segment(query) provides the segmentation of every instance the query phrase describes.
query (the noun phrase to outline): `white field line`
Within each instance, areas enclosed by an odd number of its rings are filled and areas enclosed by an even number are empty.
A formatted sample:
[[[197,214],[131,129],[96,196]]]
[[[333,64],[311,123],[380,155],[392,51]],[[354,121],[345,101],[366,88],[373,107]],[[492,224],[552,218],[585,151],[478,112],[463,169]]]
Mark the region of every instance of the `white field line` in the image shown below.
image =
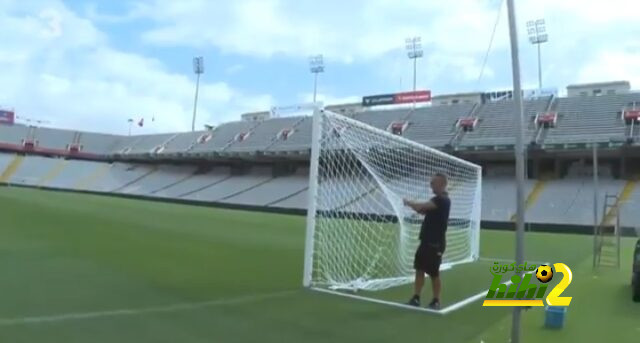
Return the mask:
[[[182,303],[142,308],[129,308],[112,310],[89,312],[68,313],[49,315],[12,318],[0,318],[0,326],[10,326],[60,322],[78,320],[97,319],[109,317],[130,316],[135,316],[158,313],[167,313],[192,310],[204,308],[253,302],[263,300],[287,296],[300,291],[298,290],[288,290],[276,292],[249,295],[232,298],[190,303]]]

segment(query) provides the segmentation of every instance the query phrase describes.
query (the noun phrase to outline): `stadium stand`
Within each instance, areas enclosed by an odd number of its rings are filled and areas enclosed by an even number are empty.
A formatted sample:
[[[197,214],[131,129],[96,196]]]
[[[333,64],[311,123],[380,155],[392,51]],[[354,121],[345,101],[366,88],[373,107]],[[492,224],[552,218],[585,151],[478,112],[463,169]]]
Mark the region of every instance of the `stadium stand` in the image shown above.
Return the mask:
[[[129,148],[127,152],[122,154],[129,155],[148,155],[154,152],[156,148],[162,147],[169,141],[177,135],[176,133],[170,133],[168,134],[157,134],[149,135],[135,136],[135,138],[127,148]]]
[[[79,187],[79,183],[97,170],[102,167],[109,164],[102,162],[71,160],[67,160],[67,163],[63,171],[51,179],[46,183],[43,186],[62,189],[66,189],[83,190]]]
[[[105,134],[85,132],[79,132],[79,143],[82,147],[82,151],[99,155],[107,155],[112,153],[116,151],[116,146],[122,138],[118,136]]]
[[[221,181],[199,191],[183,196],[183,198],[202,201],[219,201],[226,202],[230,198],[251,190],[273,179],[271,168],[263,167],[253,167],[250,172],[244,175],[236,175]]]
[[[235,141],[243,138],[245,139],[249,138],[255,128],[261,124],[261,122],[235,121],[223,124],[219,126],[213,131],[211,139],[205,143],[194,146],[195,147],[191,150],[196,153],[219,152],[226,148]]]
[[[187,132],[178,134],[174,138],[167,142],[163,151],[161,153],[167,155],[185,153],[191,149],[197,144],[199,144],[199,138],[204,142],[205,136],[212,133],[208,131],[196,131],[194,132]]]
[[[308,168],[302,168],[293,175],[278,177],[273,179],[268,182],[260,184],[249,191],[243,192],[231,197],[226,198],[222,201],[229,203],[261,206],[268,206],[290,197],[295,194],[307,189],[308,185]]]
[[[312,125],[311,117],[303,117],[301,120],[297,121],[293,127],[295,131],[285,139],[280,138],[274,141],[266,150],[270,152],[295,152],[304,151],[310,149]]]
[[[307,203],[308,169],[300,166],[294,174],[273,173],[273,165],[255,164],[250,155],[255,154],[282,156],[269,162],[286,163],[307,159],[310,147],[312,120],[310,116],[296,116],[253,121],[239,121],[222,124],[212,131],[204,131],[133,136],[123,136],[16,125],[0,125],[0,149],[19,153],[0,153],[0,183],[103,192],[110,192],[247,206],[261,206],[282,209],[304,209]],[[388,110],[369,110],[354,114],[354,118],[387,131],[394,131],[393,122],[404,127],[398,133],[409,139],[438,148],[452,146],[468,147],[510,145],[514,142],[511,99],[481,104],[461,104]],[[545,97],[525,101],[525,143],[557,144],[584,143],[592,141],[607,142],[624,139],[626,125],[620,114],[623,109],[640,103],[640,93],[576,97]],[[578,162],[571,165],[565,175],[525,180],[527,223],[593,225],[593,185],[591,168]],[[515,212],[513,165],[492,164],[483,178],[482,220],[511,223]],[[609,167],[601,166],[599,187],[600,194],[618,194],[622,205],[622,225],[638,226],[640,215],[635,209],[640,203],[640,187],[636,187],[636,178],[622,178]],[[66,151],[71,144],[82,146],[81,151],[101,156],[109,162],[56,158],[25,154],[20,148],[25,139],[37,141],[39,148]],[[364,207],[385,201],[372,182],[371,187],[352,203],[339,205],[341,211],[372,211],[377,209]],[[557,124],[544,129],[544,135],[540,135],[534,120],[537,114],[551,112],[557,113]],[[460,118],[478,118],[474,129],[461,133],[456,124]],[[174,165],[158,162],[150,157],[177,158],[189,157],[192,164]],[[225,155],[220,164],[205,160],[217,155]],[[234,155],[244,154],[240,169]],[[351,191],[336,184],[335,192]],[[603,205],[599,204],[599,219],[604,218]],[[126,157],[136,157],[136,162],[125,162]],[[637,142],[627,142],[632,149]],[[147,157],[149,163],[139,162]]]
[[[40,186],[40,180],[51,171],[58,162],[63,161],[63,159],[37,156],[27,156],[9,179],[7,183],[14,184]]]
[[[16,145],[21,145],[23,140],[27,137],[28,127],[20,124],[9,126],[4,125],[0,125],[0,143]]]
[[[511,145],[515,143],[515,125],[513,119],[513,110],[514,106],[512,100],[504,100],[493,103],[487,103],[481,106],[477,114],[479,122],[474,130],[467,133],[461,142],[461,146],[505,145]],[[531,141],[535,131],[528,125],[533,119],[537,113],[545,110],[550,100],[548,96],[539,99],[524,101],[524,115],[523,122],[525,129],[525,142]]]
[[[408,119],[410,123],[404,135],[407,138],[429,146],[438,147],[442,147],[448,144],[455,134],[455,124],[459,118],[470,115],[474,105],[472,104],[453,104],[455,105],[418,108],[410,115]]]
[[[279,135],[283,129],[292,129],[297,126],[298,123],[304,119],[304,117],[287,117],[283,118],[276,118],[269,120],[263,122],[252,130],[250,135],[245,140],[232,140],[230,144],[225,151],[228,152],[254,152],[267,150],[274,142],[280,139]],[[297,133],[294,131],[289,133],[291,138]]]
[[[353,118],[357,120],[361,121],[367,124],[386,131],[391,123],[395,121],[407,121],[411,115],[414,110],[410,108],[403,108],[403,109],[368,111],[363,112],[355,114]]]
[[[116,162],[109,168],[109,172],[104,175],[90,186],[88,190],[106,192],[121,192],[124,188],[146,176],[154,172],[156,167],[154,166],[138,164],[139,165]]]
[[[135,182],[129,184],[119,191],[123,193],[145,195],[152,194],[167,185],[173,184],[182,180],[190,176],[195,171],[196,167],[163,165],[157,167],[153,172],[144,177],[139,179]]]
[[[214,167],[214,169],[197,171],[186,178],[176,183],[175,183],[164,189],[156,191],[154,194],[156,196],[172,198],[178,198],[185,197],[210,187],[231,177],[230,168],[226,167]]]
[[[75,131],[37,127],[34,131],[35,139],[39,141],[39,146],[45,147],[49,149],[66,150],[69,145],[72,144],[76,133]]]
[[[572,143],[588,141],[608,142],[612,140],[622,141],[625,137],[625,125],[621,117],[621,111],[629,102],[640,101],[640,94],[636,93],[628,94],[606,95],[597,96],[557,98],[558,122],[555,129],[550,129],[544,143]]]

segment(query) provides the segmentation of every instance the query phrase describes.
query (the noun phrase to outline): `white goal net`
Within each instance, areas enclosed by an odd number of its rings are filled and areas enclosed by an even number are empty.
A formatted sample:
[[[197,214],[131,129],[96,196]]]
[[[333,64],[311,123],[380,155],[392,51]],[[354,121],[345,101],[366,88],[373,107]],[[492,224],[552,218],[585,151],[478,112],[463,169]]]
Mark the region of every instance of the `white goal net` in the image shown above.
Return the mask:
[[[363,123],[325,110],[317,110],[314,116],[305,259],[304,286],[317,288],[379,290],[407,283],[414,279],[413,258],[417,245],[422,217],[402,205],[402,198],[425,201],[433,196],[429,184],[432,175],[439,172],[447,175],[449,179],[448,191],[451,202],[451,209],[443,267],[473,261],[478,258],[481,190],[481,168],[476,165]]]

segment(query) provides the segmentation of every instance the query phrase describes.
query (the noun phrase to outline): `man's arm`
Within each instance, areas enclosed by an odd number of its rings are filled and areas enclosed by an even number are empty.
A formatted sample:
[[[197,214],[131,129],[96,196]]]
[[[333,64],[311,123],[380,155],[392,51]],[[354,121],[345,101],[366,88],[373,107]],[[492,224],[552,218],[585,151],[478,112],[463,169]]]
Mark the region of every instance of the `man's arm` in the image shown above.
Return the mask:
[[[403,201],[404,205],[409,207],[411,208],[418,213],[422,214],[426,214],[427,211],[432,210],[437,208],[437,206],[433,201],[421,202],[412,201],[407,199],[403,199]]]

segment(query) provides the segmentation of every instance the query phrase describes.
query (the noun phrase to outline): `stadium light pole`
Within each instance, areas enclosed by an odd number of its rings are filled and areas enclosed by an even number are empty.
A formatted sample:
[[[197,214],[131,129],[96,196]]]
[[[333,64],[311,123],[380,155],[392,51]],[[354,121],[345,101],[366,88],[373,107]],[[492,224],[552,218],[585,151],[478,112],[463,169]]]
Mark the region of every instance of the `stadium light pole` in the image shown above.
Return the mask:
[[[310,70],[314,75],[314,84],[313,99],[313,103],[316,103],[317,89],[318,74],[324,72],[324,67],[323,56],[324,55],[320,54],[319,55],[311,56],[309,59]]]
[[[130,118],[127,120],[129,124],[128,135],[129,136],[131,136],[132,125],[133,125],[134,120],[131,118]]]
[[[525,172],[524,163],[523,128],[523,109],[518,46],[514,0],[507,0],[508,19],[511,51],[512,67],[514,106],[514,119],[516,124],[515,145],[516,175],[516,203],[517,207],[516,216],[516,265],[524,264],[524,212],[525,214],[524,191]],[[511,343],[520,343],[521,308],[517,306],[513,308],[513,313],[511,335]],[[522,277],[522,272],[517,274]]]
[[[531,44],[537,45],[538,61],[538,71],[539,89],[543,88],[542,87],[541,66],[541,44],[542,44],[548,41],[548,35],[546,31],[545,19],[537,19],[536,21],[527,21],[527,29],[529,40]]]
[[[199,90],[199,85],[200,75],[204,73],[204,61],[202,56],[193,58],[193,69],[197,79],[196,82],[196,86],[195,93],[193,110],[192,125],[192,132],[195,131],[195,124],[197,109],[198,94]]]
[[[406,43],[407,55],[409,58],[413,60],[413,92],[417,91],[416,90],[417,84],[416,85],[417,77],[417,59],[423,57],[423,50],[421,44],[421,37],[417,36],[415,37],[406,38],[405,43]],[[415,108],[416,101],[415,96],[413,104]]]

